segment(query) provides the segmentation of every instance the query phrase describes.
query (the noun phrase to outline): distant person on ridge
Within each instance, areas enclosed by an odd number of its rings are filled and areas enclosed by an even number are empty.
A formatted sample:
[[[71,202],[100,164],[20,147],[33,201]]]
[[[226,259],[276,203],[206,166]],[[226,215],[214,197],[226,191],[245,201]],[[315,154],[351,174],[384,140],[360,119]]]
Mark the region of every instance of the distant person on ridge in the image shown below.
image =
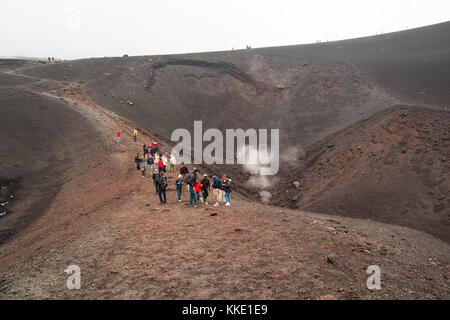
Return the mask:
[[[138,133],[137,129],[134,129],[133,135],[134,137],[134,142],[137,142],[137,137]]]
[[[164,175],[164,171],[160,173],[159,182],[159,196],[161,204],[166,204],[166,190],[168,183],[168,178]]]

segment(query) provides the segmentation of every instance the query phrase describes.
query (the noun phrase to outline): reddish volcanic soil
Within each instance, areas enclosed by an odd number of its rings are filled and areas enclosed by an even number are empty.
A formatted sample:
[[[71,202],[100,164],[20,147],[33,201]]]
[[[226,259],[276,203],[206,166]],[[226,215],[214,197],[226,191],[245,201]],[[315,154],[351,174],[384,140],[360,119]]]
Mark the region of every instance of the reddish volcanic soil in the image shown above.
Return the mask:
[[[288,186],[287,190],[274,190],[276,203],[306,210],[374,220],[406,226],[425,231],[450,243],[450,209],[449,205],[450,193],[449,165],[450,151],[450,117],[444,112],[399,106],[353,126],[336,135],[334,139],[326,141],[320,146],[310,152],[303,169],[291,175],[282,183]]]
[[[240,51],[168,56],[90,59],[43,65],[15,60],[0,61],[1,194],[0,229],[0,298],[5,299],[104,299],[377,299],[449,299],[450,255],[449,139],[450,119],[448,108],[450,82],[449,23],[382,36],[313,45],[256,49]],[[190,208],[185,189],[182,203],[176,203],[173,174],[169,175],[168,205],[160,205],[149,175],[143,180],[132,159],[154,137],[168,153],[171,147],[170,134],[175,128],[192,128],[193,121],[201,119],[205,128],[281,128],[281,170],[266,187],[248,184],[250,176],[239,166],[199,166],[204,173],[228,173],[233,180],[232,206]],[[71,264],[81,267],[81,290],[67,290],[65,269]],[[381,266],[382,290],[367,290],[367,267],[371,265]],[[272,194],[269,205],[260,202],[259,193],[262,189]],[[132,142],[132,128],[139,127],[139,142]],[[115,141],[116,130],[124,132],[120,144]]]

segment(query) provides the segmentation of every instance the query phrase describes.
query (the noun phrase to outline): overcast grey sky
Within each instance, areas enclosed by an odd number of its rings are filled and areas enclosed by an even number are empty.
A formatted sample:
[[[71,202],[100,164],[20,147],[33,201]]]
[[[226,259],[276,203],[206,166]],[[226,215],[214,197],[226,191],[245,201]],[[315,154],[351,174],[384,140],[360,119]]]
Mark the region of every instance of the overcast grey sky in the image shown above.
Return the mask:
[[[303,1],[273,0],[226,0],[222,1],[206,0],[123,0],[60,0],[56,1],[36,0],[0,0],[0,56],[24,56],[43,57],[52,56],[64,59],[110,56],[160,54],[211,51],[244,48],[247,43],[255,47],[288,45],[330,40],[338,40],[389,32],[433,24],[450,20],[450,0],[343,0],[337,1],[313,0]]]

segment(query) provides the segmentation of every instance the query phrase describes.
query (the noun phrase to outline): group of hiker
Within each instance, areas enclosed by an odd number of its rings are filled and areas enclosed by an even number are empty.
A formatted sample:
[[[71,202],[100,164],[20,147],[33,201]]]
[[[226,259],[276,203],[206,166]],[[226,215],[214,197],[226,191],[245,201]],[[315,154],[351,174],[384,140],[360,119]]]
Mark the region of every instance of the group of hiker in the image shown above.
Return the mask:
[[[199,203],[197,202],[208,205],[208,201],[209,193],[212,188],[215,202],[214,206],[217,206],[224,202],[226,206],[231,206],[232,181],[229,176],[223,174],[222,178],[216,175],[212,175],[212,184],[207,174],[203,174],[202,178],[200,179],[201,174],[199,169],[194,168],[191,174],[183,162],[182,163],[179,176],[175,182],[179,202],[181,202],[181,198],[184,184],[186,185],[189,193],[189,201],[190,205],[197,208]]]
[[[152,143],[147,145],[145,143],[143,146],[143,153],[142,157],[138,152],[135,157],[136,169],[138,170],[142,170],[142,178],[146,178],[147,166],[149,172],[154,172],[154,171],[159,173],[163,172],[167,172],[168,167],[170,172],[175,172],[176,162],[176,158],[172,155],[169,156],[166,152],[165,155],[156,141],[152,141]]]
[[[197,208],[199,204],[209,205],[208,201],[209,193],[212,188],[215,202],[214,206],[217,206],[224,202],[226,206],[231,206],[232,181],[226,174],[221,177],[214,175],[210,179],[206,173],[201,176],[200,171],[195,167],[190,174],[186,165],[182,162],[175,184],[177,194],[178,202],[182,201],[183,188],[186,188],[189,195],[189,202],[191,206]],[[164,152],[158,143],[154,140],[149,144],[144,144],[142,148],[143,152],[141,156],[138,152],[135,157],[136,170],[141,170],[142,178],[146,178],[148,172],[152,173],[152,178],[156,192],[159,196],[161,204],[167,204],[167,198],[166,192],[168,185],[167,169],[170,172],[175,172],[177,161],[175,157]],[[137,128],[133,133],[134,142],[137,142]],[[120,140],[120,132],[118,135],[118,143]]]

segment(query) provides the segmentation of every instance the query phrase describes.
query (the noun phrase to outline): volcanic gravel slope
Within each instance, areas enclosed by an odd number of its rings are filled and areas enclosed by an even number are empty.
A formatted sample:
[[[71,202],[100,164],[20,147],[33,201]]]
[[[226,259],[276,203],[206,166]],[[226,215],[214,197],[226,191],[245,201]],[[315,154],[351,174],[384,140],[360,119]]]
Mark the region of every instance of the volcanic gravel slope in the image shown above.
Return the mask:
[[[68,180],[64,183],[45,214],[11,240],[1,245],[0,256],[0,298],[5,299],[118,299],[384,299],[448,299],[450,257],[448,245],[424,233],[401,227],[369,221],[272,207],[255,203],[233,193],[233,206],[189,208],[185,189],[182,203],[177,203],[174,187],[175,174],[169,173],[168,205],[159,205],[152,181],[141,178],[132,161],[134,153],[141,149],[142,142],[156,137],[141,130],[138,143],[132,142],[131,124],[97,105],[86,95],[82,87],[75,85],[45,94],[58,97],[85,116],[97,129],[97,135],[107,148],[103,153],[94,145],[86,158],[80,158],[72,164]],[[379,265],[382,271],[382,290],[368,290],[366,285],[368,265]],[[63,272],[71,264],[81,267],[81,290],[68,290],[65,286],[68,275]],[[124,130],[120,144],[115,143],[111,138],[118,127]],[[163,139],[164,150],[169,147]]]
[[[209,53],[165,56],[90,59],[25,69],[28,75],[67,81],[88,82],[88,94],[101,105],[141,126],[169,138],[173,130],[179,128],[192,129],[194,120],[203,120],[203,128],[280,128],[281,171],[266,190],[272,194],[271,202],[324,212],[367,218],[418,228],[448,241],[449,207],[448,168],[449,145],[444,134],[448,128],[450,92],[450,22],[422,28],[353,40],[307,45]],[[291,187],[292,178],[304,179],[300,196],[304,199],[318,187],[316,176],[304,177],[305,163],[310,166],[309,171],[320,172],[319,162],[307,160],[313,150],[322,147],[323,152],[339,132],[349,128],[354,131],[354,137],[350,134],[340,140],[346,145],[362,136],[361,130],[376,130],[367,128],[359,130],[357,124],[381,114],[389,118],[389,112],[399,106],[416,108],[428,121],[427,109],[442,110],[437,116],[442,122],[438,128],[429,122],[423,125],[436,142],[418,138],[415,145],[408,144],[409,151],[420,149],[421,143],[434,144],[428,162],[414,161],[418,156],[406,158],[395,166],[385,161],[365,166],[364,188],[356,188],[353,183],[341,184],[333,179],[334,188],[320,189],[320,204],[291,200],[298,196],[284,192]],[[256,186],[247,184],[250,175],[239,166],[217,166],[210,169],[215,172],[232,174],[237,189],[248,195],[259,198],[261,183]],[[378,181],[381,177],[374,170],[386,178],[392,170],[405,179],[395,180],[388,193]],[[396,142],[416,133],[400,130],[388,135]],[[367,140],[360,140],[367,155],[377,151]],[[349,179],[352,166],[350,159],[342,164],[347,175],[342,179]],[[420,173],[422,183],[412,179],[411,165]],[[398,189],[395,181],[406,186]],[[426,215],[430,225],[421,220]],[[368,196],[378,201],[367,201]]]
[[[67,174],[71,170],[72,160],[81,161],[98,141],[93,126],[78,113],[58,100],[49,98],[24,89],[19,87],[0,87],[0,124],[2,140],[0,152],[2,160],[0,164],[0,175],[1,187],[15,190],[8,198],[2,201],[2,208],[6,214],[0,218],[0,242],[12,235],[13,236],[25,228],[48,208],[53,198],[68,178]],[[10,85],[18,83],[14,80]]]

